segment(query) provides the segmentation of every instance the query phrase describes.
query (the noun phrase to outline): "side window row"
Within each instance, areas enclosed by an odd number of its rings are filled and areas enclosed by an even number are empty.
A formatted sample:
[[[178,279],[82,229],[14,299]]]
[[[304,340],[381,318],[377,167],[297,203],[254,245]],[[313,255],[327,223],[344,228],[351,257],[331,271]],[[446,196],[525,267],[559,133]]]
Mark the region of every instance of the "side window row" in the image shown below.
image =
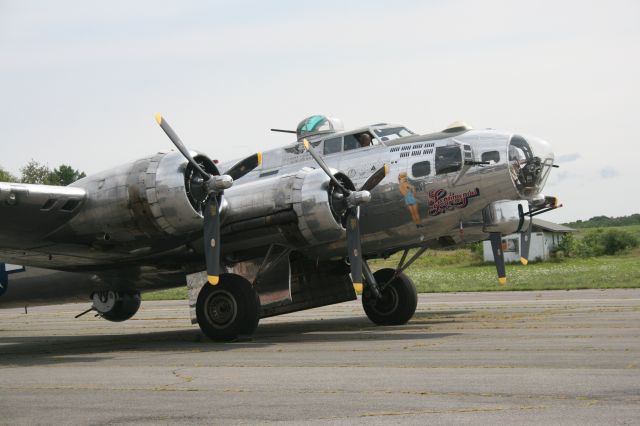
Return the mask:
[[[446,146],[442,147],[436,147],[436,154],[435,163],[436,174],[443,174],[455,172],[460,170],[462,166],[462,155],[460,149],[457,147]],[[429,161],[422,161],[412,164],[412,175],[415,177],[421,177],[431,175],[431,165]],[[500,160],[500,156],[498,151],[489,151],[482,154],[482,161],[498,163]]]

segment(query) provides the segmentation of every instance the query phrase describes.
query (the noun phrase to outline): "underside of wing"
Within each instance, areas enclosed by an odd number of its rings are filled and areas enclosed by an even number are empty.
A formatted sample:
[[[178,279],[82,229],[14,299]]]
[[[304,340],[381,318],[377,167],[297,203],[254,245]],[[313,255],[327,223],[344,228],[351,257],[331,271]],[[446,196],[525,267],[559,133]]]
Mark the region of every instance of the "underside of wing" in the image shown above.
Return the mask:
[[[86,198],[86,192],[83,188],[11,183],[0,183],[0,248],[12,248],[17,249],[31,247],[44,239],[51,233],[69,221],[79,210]]]

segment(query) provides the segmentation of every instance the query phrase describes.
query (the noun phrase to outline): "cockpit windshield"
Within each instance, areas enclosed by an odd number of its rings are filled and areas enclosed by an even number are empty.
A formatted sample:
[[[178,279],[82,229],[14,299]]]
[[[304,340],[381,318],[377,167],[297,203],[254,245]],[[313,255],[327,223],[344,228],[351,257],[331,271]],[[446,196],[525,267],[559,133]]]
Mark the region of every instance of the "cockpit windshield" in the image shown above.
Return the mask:
[[[414,133],[404,127],[392,127],[390,128],[373,129],[376,135],[383,143],[389,141],[403,137],[414,135]]]

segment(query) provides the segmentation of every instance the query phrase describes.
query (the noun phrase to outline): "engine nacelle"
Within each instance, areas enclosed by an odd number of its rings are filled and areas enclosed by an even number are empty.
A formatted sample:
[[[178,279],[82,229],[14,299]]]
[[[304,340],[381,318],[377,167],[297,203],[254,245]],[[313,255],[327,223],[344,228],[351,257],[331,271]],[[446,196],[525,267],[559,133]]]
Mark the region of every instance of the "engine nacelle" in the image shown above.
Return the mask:
[[[199,187],[191,188],[192,167],[180,153],[172,151],[167,153],[160,153],[83,179],[73,184],[86,190],[87,198],[82,210],[76,215],[60,233],[70,233],[100,242],[115,243],[130,243],[135,247],[137,241],[147,241],[154,237],[180,236],[196,232],[201,232],[202,222],[201,208],[207,194]],[[206,156],[196,155],[195,159],[210,173],[215,175],[219,174],[214,164]]]
[[[344,228],[341,222],[342,207],[337,205],[333,193],[334,189],[330,179],[322,170],[305,167],[297,172],[284,175],[258,179],[254,181],[235,186],[225,192],[225,201],[223,205],[223,229],[232,229],[231,233],[249,229],[254,224],[268,224],[270,218],[283,217],[288,211],[290,222],[297,222],[298,238],[285,234],[280,235],[292,245],[300,244],[300,235],[306,244],[313,245],[336,240],[344,236]],[[354,187],[348,178],[337,171],[332,172],[348,187]]]

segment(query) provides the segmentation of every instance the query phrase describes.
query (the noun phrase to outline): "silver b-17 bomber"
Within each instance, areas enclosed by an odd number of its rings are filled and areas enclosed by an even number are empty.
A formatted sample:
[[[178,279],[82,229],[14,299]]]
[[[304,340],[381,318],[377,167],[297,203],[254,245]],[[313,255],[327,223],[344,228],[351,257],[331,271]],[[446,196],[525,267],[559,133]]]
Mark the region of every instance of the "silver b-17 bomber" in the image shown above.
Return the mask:
[[[0,263],[0,308],[85,300],[92,303],[89,310],[112,322],[130,319],[140,307],[140,291],[188,285],[192,318],[212,340],[226,341],[253,334],[261,318],[352,300],[360,290],[365,314],[377,325],[399,325],[410,321],[417,307],[416,288],[404,271],[429,248],[453,247],[490,238],[500,283],[506,283],[502,235],[523,231],[522,262],[527,264],[532,217],[559,206],[556,198],[541,193],[555,160],[549,145],[541,139],[492,129],[474,130],[459,121],[438,133],[418,135],[400,125],[381,123],[345,131],[340,120],[323,116],[309,116],[297,126],[295,143],[252,155],[240,161],[219,163],[200,153],[189,150],[159,113],[155,119],[178,150],[157,153],[79,180],[66,187],[0,182]],[[398,267],[372,271],[368,260],[387,257],[397,252],[403,252]]]

